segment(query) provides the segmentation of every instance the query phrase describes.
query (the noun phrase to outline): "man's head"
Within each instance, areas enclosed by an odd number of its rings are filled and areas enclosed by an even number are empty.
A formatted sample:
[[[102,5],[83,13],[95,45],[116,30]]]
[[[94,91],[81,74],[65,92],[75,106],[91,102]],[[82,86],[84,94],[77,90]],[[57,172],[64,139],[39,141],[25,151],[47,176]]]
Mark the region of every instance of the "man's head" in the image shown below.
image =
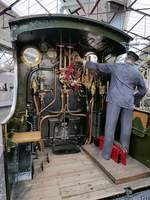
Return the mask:
[[[139,56],[135,53],[132,51],[128,51],[127,53],[126,62],[135,63],[139,58]]]

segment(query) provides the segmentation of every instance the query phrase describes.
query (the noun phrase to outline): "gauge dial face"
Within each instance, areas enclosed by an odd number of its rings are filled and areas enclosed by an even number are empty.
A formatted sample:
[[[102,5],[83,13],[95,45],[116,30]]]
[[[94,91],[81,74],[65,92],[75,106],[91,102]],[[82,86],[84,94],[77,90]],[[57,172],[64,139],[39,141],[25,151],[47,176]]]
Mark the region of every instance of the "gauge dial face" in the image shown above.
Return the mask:
[[[23,52],[21,58],[24,64],[28,65],[29,67],[33,67],[37,65],[41,62],[41,55],[39,51],[38,50],[38,49],[31,47],[27,47]]]
[[[55,49],[51,48],[49,48],[47,52],[47,56],[51,59],[56,59],[57,55],[57,53]]]

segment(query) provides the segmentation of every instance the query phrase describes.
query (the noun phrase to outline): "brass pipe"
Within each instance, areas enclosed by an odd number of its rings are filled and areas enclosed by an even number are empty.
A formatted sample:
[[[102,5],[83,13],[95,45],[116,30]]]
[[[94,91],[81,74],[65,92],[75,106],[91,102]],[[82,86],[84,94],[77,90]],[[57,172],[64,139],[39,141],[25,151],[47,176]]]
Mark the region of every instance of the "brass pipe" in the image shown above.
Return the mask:
[[[33,100],[35,105],[37,117],[37,127],[39,131],[40,121],[40,115],[39,108],[36,97],[37,96],[33,95]]]
[[[55,84],[54,95],[54,99],[49,103],[51,104],[49,104],[38,113],[40,114],[44,112],[44,111],[55,103],[56,99],[56,85],[57,87],[56,80],[56,70],[54,70],[55,78]]]
[[[40,124],[39,127],[40,130],[43,137],[42,130],[42,124],[45,119],[51,118],[58,117],[65,112],[64,105],[64,93],[62,93],[61,98],[62,103],[61,101],[62,106],[61,104],[61,110],[55,114],[47,115],[42,118],[39,124]]]
[[[61,69],[62,65],[62,47],[60,45],[60,51],[59,64],[59,69]]]
[[[66,55],[64,55],[64,69],[66,69]]]
[[[42,118],[40,122],[40,126],[41,138],[40,144],[42,152],[44,152],[44,144],[43,139],[42,126],[43,123],[46,119],[51,118],[59,117],[62,113],[55,115],[47,115]]]
[[[63,59],[63,54],[62,56],[63,52],[63,47],[65,46],[61,44],[57,46],[60,48],[59,55],[59,71],[61,69],[63,64],[62,65]]]
[[[41,115],[38,115],[37,118],[37,128],[39,131],[40,125],[40,119]]]
[[[64,112],[65,110],[65,105],[64,107],[65,102],[64,101],[64,92],[65,91],[61,90],[61,102],[62,100],[61,112]]]
[[[52,111],[49,113],[54,114],[59,114],[61,111]],[[79,112],[82,110],[78,111],[71,111],[72,113],[81,114]],[[64,111],[67,115],[68,113],[69,115],[70,111],[69,112],[65,110],[66,111]],[[63,113],[63,112],[62,112],[62,113]]]
[[[59,114],[56,114],[56,115],[47,115],[42,118],[40,122],[40,130],[42,134],[42,124],[45,120],[49,118],[55,118],[55,117],[59,117],[62,113],[60,112]],[[43,136],[43,135],[42,135]],[[43,138],[43,137],[42,138]]]
[[[52,111],[49,113],[53,114],[57,114],[64,113],[65,112],[65,108],[64,104],[65,106],[64,99],[64,93],[62,89],[61,94],[61,107],[60,111]]]
[[[36,110],[36,114],[39,115],[40,114],[39,111],[38,103],[37,102],[36,97],[37,96],[33,95],[33,99],[35,106]]]
[[[92,131],[93,119],[93,115],[94,101],[94,96],[92,96],[91,105],[90,114],[91,112],[90,117],[90,121],[89,134],[88,143],[89,145],[92,141]]]
[[[69,46],[68,45],[69,51],[69,56],[68,54],[69,60],[69,67],[71,64],[71,48],[73,47]]]
[[[73,116],[86,117],[88,115],[81,113],[72,113],[74,112],[70,110],[69,107],[69,95],[67,91],[67,102],[66,107],[69,114]]]

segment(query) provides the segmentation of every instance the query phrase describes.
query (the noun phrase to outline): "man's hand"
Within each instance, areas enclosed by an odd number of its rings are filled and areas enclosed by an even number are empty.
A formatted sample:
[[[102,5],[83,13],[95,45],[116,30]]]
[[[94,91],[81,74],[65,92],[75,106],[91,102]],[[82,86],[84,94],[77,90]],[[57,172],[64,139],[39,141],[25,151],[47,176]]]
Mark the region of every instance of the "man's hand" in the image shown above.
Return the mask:
[[[90,70],[95,71],[96,70],[96,66],[97,64],[93,62],[87,61],[85,64],[85,68],[89,69]]]

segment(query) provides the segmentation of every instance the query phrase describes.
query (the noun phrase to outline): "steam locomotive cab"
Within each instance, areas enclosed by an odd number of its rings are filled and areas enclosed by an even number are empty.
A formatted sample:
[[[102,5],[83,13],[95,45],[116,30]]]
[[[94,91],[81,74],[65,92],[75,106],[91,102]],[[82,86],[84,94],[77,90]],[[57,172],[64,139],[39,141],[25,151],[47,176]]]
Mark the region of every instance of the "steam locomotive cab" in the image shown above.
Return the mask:
[[[55,146],[60,144],[75,145],[83,145],[87,140],[90,144],[95,137],[98,137],[93,135],[93,129],[95,129],[94,133],[99,136],[100,130],[104,128],[101,122],[105,112],[105,99],[107,92],[108,82],[109,78],[104,75],[99,76],[95,73],[90,73],[83,67],[83,59],[90,60],[94,59],[100,62],[104,62],[109,55],[117,56],[125,51],[124,45],[116,41],[117,37],[113,33],[115,40],[110,39],[109,37],[103,35],[105,31],[101,32],[102,25],[96,24],[91,20],[88,25],[85,19],[81,19],[63,16],[49,17],[31,18],[26,25],[26,19],[22,19],[16,22],[11,21],[10,26],[12,30],[13,41],[16,51],[16,56],[18,68],[18,91],[16,111],[14,116],[10,121],[8,127],[10,132],[12,130],[15,132],[40,131],[45,144]],[[127,36],[120,34],[118,39],[130,40]],[[26,31],[22,31],[26,26]],[[75,26],[71,27],[73,23]]]
[[[10,21],[10,27],[12,35],[12,41],[14,49],[14,56],[16,61],[15,72],[15,85],[16,91],[11,111],[5,132],[7,132],[7,146],[8,161],[12,164],[8,166],[8,171],[15,176],[15,181],[27,179],[24,176],[26,172],[30,172],[29,177],[32,178],[32,159],[38,158],[39,150],[45,153],[46,148],[51,149],[55,153],[70,153],[79,152],[82,145],[86,143],[91,144],[93,141],[97,146],[99,136],[104,134],[105,115],[106,105],[105,101],[109,84],[110,76],[88,71],[83,64],[83,60],[89,60],[97,62],[108,62],[110,58],[112,63],[117,56],[125,52],[125,47],[131,38],[124,33],[106,25],[86,18],[61,15],[53,15],[51,16],[39,16],[27,18],[21,18],[15,21]],[[13,167],[12,162],[17,167]]]

